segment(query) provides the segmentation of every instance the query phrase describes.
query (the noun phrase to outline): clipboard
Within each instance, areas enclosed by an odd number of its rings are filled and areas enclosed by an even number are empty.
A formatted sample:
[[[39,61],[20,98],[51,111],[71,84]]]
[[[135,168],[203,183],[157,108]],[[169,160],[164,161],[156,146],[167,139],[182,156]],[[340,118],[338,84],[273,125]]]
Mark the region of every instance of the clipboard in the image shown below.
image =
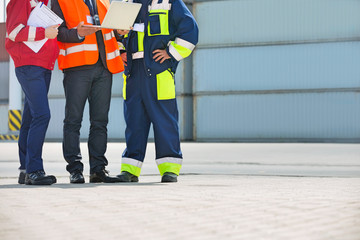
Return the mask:
[[[39,2],[33,10],[32,10],[28,19],[27,25],[35,27],[41,27],[46,28],[53,25],[62,24],[63,20],[59,17],[49,8],[42,2]],[[23,43],[26,45],[36,53],[38,53],[48,39],[44,37],[44,39],[37,41],[24,41]]]
[[[115,29],[130,30],[130,29],[133,25],[136,18],[140,10],[142,4],[140,3],[133,3],[118,1],[112,1],[103,21],[103,22],[100,26],[98,25],[85,25],[83,26],[90,27],[98,28]]]

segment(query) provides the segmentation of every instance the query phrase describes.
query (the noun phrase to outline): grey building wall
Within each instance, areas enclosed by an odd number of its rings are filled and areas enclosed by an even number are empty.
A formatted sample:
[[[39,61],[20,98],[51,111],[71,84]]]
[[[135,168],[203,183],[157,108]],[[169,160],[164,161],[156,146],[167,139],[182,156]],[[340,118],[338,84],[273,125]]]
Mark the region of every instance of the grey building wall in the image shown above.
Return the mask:
[[[0,62],[0,103],[4,103],[3,104],[7,103],[9,96],[9,62]]]
[[[9,62],[0,62],[0,134],[6,134],[8,131],[8,108],[9,88]]]
[[[230,1],[196,1],[194,12],[200,27],[200,40],[193,59],[194,99],[194,139],[201,141],[212,140],[249,141],[333,141],[337,142],[348,141],[360,141],[360,74],[358,64],[360,60],[359,48],[360,43],[356,41],[360,35],[360,1],[354,0],[331,1],[327,0],[257,0],[249,1],[234,0]]]

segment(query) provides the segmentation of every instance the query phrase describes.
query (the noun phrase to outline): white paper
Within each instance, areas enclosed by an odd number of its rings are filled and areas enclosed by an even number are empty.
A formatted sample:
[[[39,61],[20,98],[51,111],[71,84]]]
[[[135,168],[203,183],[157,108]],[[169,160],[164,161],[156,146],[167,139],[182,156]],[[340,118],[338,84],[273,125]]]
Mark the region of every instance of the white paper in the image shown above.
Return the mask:
[[[27,24],[30,26],[47,28],[47,27],[55,25],[60,24],[64,21],[59,17],[45,5],[42,2],[37,4],[37,5],[31,13],[28,20]],[[38,41],[25,41],[24,43],[36,53],[41,49],[48,39],[46,37],[45,39]]]
[[[144,32],[144,23],[135,23],[133,27],[133,31],[142,32]]]

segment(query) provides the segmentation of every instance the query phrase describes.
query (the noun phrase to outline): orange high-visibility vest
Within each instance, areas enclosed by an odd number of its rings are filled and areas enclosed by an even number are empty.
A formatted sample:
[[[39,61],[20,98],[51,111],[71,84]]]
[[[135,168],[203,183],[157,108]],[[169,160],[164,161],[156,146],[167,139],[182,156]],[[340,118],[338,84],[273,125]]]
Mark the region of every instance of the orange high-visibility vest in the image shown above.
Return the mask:
[[[95,33],[85,37],[84,41],[80,43],[70,43],[58,42],[60,50],[58,61],[59,69],[61,70],[74,67],[86,65],[93,65],[98,61],[99,55],[96,37]],[[87,21],[88,17],[90,17],[90,12],[83,0],[58,0],[60,6],[64,16],[66,23],[68,29],[76,28],[78,24],[82,21],[86,24],[92,24]],[[107,68],[112,74],[118,73],[124,70],[123,63],[121,59],[118,45],[113,30],[107,29],[102,29],[103,38],[105,47]],[[96,0],[100,22],[102,22],[110,5],[109,0]]]

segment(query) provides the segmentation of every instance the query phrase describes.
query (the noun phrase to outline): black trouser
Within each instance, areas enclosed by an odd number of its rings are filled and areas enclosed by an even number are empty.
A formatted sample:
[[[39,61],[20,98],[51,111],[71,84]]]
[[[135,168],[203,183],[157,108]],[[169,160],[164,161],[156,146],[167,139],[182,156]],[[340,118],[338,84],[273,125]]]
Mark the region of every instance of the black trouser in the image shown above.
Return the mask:
[[[104,169],[108,162],[104,155],[106,151],[107,143],[107,134],[108,114],[110,105],[112,81],[112,74],[98,61],[91,69],[68,71],[64,72],[64,79],[63,83],[64,87],[66,100],[64,125],[63,134],[63,155],[68,164],[66,168],[70,173],[78,170],[83,172],[83,165],[81,161],[82,158],[80,150],[80,131],[84,108],[87,99],[89,103],[90,129],[88,143],[90,170],[90,174]]]

